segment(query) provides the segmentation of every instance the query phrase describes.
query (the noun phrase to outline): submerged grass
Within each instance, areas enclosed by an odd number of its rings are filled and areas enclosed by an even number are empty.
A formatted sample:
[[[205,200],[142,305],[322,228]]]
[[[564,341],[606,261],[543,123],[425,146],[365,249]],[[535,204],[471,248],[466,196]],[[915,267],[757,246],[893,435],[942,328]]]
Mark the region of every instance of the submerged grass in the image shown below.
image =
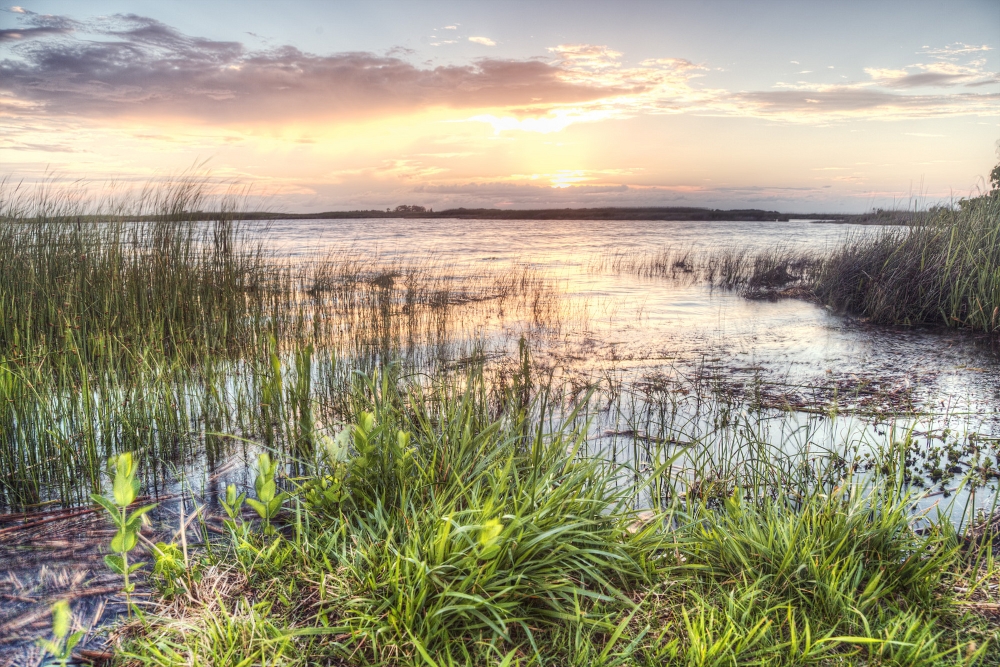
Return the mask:
[[[749,298],[796,297],[814,299],[839,311],[856,314],[880,325],[932,325],[965,329],[998,337],[1000,332],[1000,189],[990,194],[962,201],[958,208],[937,207],[922,215],[913,216],[909,224],[856,233],[828,252],[822,254],[779,247],[758,251],[738,247],[707,253],[666,248],[651,252],[614,253],[591,268],[650,277],[662,277],[689,282],[704,281],[714,286],[735,290]]]
[[[839,456],[780,448],[760,437],[754,416],[723,415],[728,441],[660,439],[674,410],[648,416],[645,448],[634,447],[624,461],[588,441],[588,396],[546,396],[523,338],[518,353],[489,370],[478,337],[463,335],[503,316],[531,328],[560,328],[558,285],[527,267],[465,272],[429,263],[409,264],[351,252],[290,264],[265,251],[259,229],[238,222],[238,206],[207,204],[197,186],[184,180],[174,188],[83,210],[72,198],[1,196],[0,243],[0,504],[22,508],[55,499],[70,505],[101,489],[104,460],[132,450],[149,486],[161,483],[167,466],[204,456],[210,466],[238,441],[269,449],[254,500],[266,506],[264,531],[233,510],[221,541],[156,547],[173,561],[150,568],[161,604],[122,630],[115,661],[131,665],[479,664],[636,665],[953,665],[997,664],[997,578],[989,529],[972,548],[947,518],[923,516],[905,486],[906,447],[887,446],[864,476]],[[750,290],[812,278],[813,265],[778,250],[761,258],[733,252],[707,266],[712,283]],[[698,259],[685,252],[648,261],[645,275],[697,273]],[[992,273],[961,288],[986,300]],[[213,220],[185,221],[198,207],[226,211]],[[961,276],[979,265],[954,259]],[[279,489],[270,480],[280,460]]]
[[[661,459],[642,479],[672,491],[664,503],[639,512],[643,484],[623,483],[634,471],[583,454],[582,432],[561,427],[509,396],[499,418],[481,375],[462,388],[446,384],[420,389],[388,374],[353,386],[354,423],[337,438],[328,439],[305,475],[288,480],[291,497],[280,534],[268,538],[246,524],[232,525],[229,537],[199,561],[200,582],[130,627],[117,655],[120,665],[318,664],[448,665],[452,664],[655,665],[946,665],[999,664],[998,626],[962,600],[991,593],[996,574],[990,552],[966,550],[948,522],[923,522],[887,458],[887,473],[861,479],[846,473],[831,476],[815,466],[785,468],[792,476],[756,474],[736,480],[735,492],[708,495],[696,491],[713,472],[711,465],[677,474],[672,455]]]
[[[142,452],[153,460],[183,462],[207,451],[210,461],[218,458],[222,440],[205,433],[228,433],[262,438],[269,446],[306,447],[299,418],[303,405],[316,400],[326,406],[325,417],[335,416],[345,359],[354,368],[372,368],[398,357],[430,370],[461,353],[475,354],[475,332],[501,313],[526,327],[559,327],[558,284],[524,265],[473,270],[427,262],[401,262],[351,250],[289,262],[265,249],[267,224],[241,222],[238,196],[208,197],[205,184],[183,177],[168,187],[119,196],[114,192],[90,206],[68,192],[23,193],[0,185],[0,506],[23,507],[54,500],[67,504],[83,501],[96,486],[105,459],[123,451]],[[219,211],[214,217],[192,222],[190,212],[201,207]]]

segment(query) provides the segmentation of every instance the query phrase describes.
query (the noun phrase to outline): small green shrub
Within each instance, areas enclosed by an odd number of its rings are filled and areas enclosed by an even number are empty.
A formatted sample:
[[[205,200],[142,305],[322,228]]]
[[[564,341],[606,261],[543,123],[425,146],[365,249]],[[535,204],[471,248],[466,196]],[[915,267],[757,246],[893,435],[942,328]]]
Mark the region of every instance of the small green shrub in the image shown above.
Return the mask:
[[[54,662],[51,664],[67,665],[72,656],[73,650],[85,634],[82,630],[70,634],[71,613],[69,603],[65,600],[59,600],[52,607],[52,639],[42,639],[37,642],[44,652],[52,657]]]
[[[258,456],[258,471],[255,482],[256,499],[247,498],[246,502],[256,511],[263,521],[264,534],[269,535],[274,534],[275,530],[272,524],[272,520],[280,510],[283,502],[288,497],[286,492],[277,492],[276,477],[278,464],[270,458],[269,454],[265,452]],[[233,506],[238,502],[234,500]]]
[[[105,563],[112,571],[123,576],[123,590],[131,612],[131,594],[134,590],[134,583],[130,582],[129,576],[142,567],[144,563],[129,564],[128,555],[137,545],[139,531],[145,514],[157,506],[153,504],[143,506],[130,513],[126,510],[134,501],[141,485],[135,476],[136,472],[131,453],[127,452],[109,459],[109,468],[113,469],[113,479],[112,494],[110,498],[95,494],[91,495],[92,500],[102,506],[117,528],[117,532],[110,542],[110,549],[115,553],[104,556]]]

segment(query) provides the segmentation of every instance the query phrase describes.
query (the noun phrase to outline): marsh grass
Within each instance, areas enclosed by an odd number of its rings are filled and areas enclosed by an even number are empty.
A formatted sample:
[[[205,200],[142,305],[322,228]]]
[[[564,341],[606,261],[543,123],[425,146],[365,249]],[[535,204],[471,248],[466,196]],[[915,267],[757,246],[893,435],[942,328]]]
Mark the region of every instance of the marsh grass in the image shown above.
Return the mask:
[[[783,289],[801,284],[808,279],[817,262],[815,255],[781,247],[755,252],[745,248],[733,247],[710,251],[665,247],[652,251],[616,251],[599,258],[590,265],[590,270],[637,275],[646,278],[665,278],[684,284],[706,283],[713,287],[733,290],[748,298],[768,298]]]
[[[230,190],[213,196],[205,183],[185,176],[172,184],[127,193],[112,189],[96,199],[49,184],[29,193],[4,183],[0,195],[0,505],[23,507],[55,499],[67,504],[84,501],[97,488],[104,459],[127,450],[144,453],[139,459],[187,463],[206,453],[209,464],[222,458],[227,441],[213,432],[261,438],[270,446],[309,448],[311,404],[321,403],[320,418],[336,416],[341,378],[349,360],[353,368],[373,368],[398,358],[431,371],[457,357],[475,355],[480,335],[503,316],[527,330],[560,327],[559,284],[525,265],[479,269],[443,265],[433,259],[404,263],[352,248],[291,262],[266,249],[267,223],[241,221],[242,193]],[[156,470],[142,470],[155,481]]]
[[[127,634],[119,655],[122,664],[171,665],[235,663],[437,665],[464,664],[693,665],[946,665],[997,664],[996,626],[963,601],[992,598],[993,556],[966,550],[949,522],[927,522],[898,475],[899,448],[886,453],[880,473],[863,477],[815,458],[786,457],[761,446],[752,466],[734,466],[704,456],[697,465],[677,467],[678,451],[664,448],[638,478],[632,466],[585,454],[584,432],[545,415],[541,402],[528,410],[509,392],[496,419],[498,398],[478,375],[462,385],[415,386],[389,372],[352,385],[354,418],[343,436],[326,440],[305,474],[288,482],[292,502],[277,537],[235,528],[226,548],[215,548],[202,583],[218,579],[217,594],[174,599]],[[651,508],[638,500],[651,485],[665,491]]]
[[[24,508],[54,498],[71,505],[100,490],[105,459],[133,451],[147,490],[163,482],[171,465],[205,459],[209,468],[248,440],[270,453],[255,500],[267,503],[264,529],[232,511],[223,541],[199,546],[184,585],[162,587],[161,608],[125,629],[116,660],[122,664],[176,665],[287,664],[788,664],[988,664],[997,653],[995,624],[978,611],[997,604],[990,531],[970,549],[944,507],[933,517],[921,515],[903,474],[906,447],[890,441],[863,475],[844,453],[778,446],[763,437],[760,412],[740,413],[730,404],[706,407],[713,421],[693,434],[673,396],[643,396],[625,443],[591,442],[590,419],[627,393],[609,370],[606,395],[589,393],[599,381],[566,390],[539,370],[528,339],[534,330],[558,331],[563,324],[558,283],[527,266],[468,271],[434,262],[400,262],[354,249],[291,264],[266,251],[261,229],[239,221],[239,202],[216,205],[184,182],[135,202],[110,198],[87,210],[76,197],[52,192],[11,198],[0,226],[0,482],[5,504]],[[780,252],[759,261],[737,252],[705,267],[713,283],[737,286],[783,281],[796,257]],[[489,364],[482,336],[501,316],[521,326],[501,363]],[[645,271],[697,275],[699,259],[685,253],[656,259]],[[213,220],[191,210],[222,210]]]
[[[756,251],[737,247],[708,252],[663,248],[653,251],[613,252],[591,265],[593,270],[669,279],[688,283],[705,282],[714,287],[733,290],[748,298],[798,297],[816,300],[838,311],[859,315],[878,325],[932,325],[970,330],[996,337],[1000,332],[1000,198],[995,193],[961,201],[957,208],[937,207],[907,219],[909,224],[853,233],[830,251],[818,253],[778,247]]]
[[[849,239],[822,262],[816,272],[813,289],[820,299],[836,308],[858,313],[879,324],[932,324],[963,328],[993,335],[1000,333],[1000,197],[989,195],[963,201],[959,210],[939,209],[936,214],[906,229],[882,231],[876,234]]]

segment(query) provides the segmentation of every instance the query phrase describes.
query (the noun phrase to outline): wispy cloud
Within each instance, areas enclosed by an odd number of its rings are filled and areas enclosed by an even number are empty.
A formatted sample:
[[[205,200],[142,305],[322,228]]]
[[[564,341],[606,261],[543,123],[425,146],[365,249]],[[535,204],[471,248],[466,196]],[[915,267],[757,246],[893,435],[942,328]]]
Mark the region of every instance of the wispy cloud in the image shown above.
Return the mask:
[[[594,100],[618,92],[599,82],[576,82],[564,76],[560,66],[536,60],[481,59],[472,64],[421,68],[398,57],[356,52],[319,56],[288,46],[252,52],[239,43],[189,37],[154,19],[124,14],[84,25],[60,26],[60,35],[14,46],[16,57],[0,60],[0,99],[32,107],[32,113],[103,117],[179,117],[211,122],[351,117],[404,112],[439,106],[458,108],[497,107],[542,103],[553,105]],[[104,39],[83,40],[62,31],[97,33]]]
[[[563,44],[549,49],[547,58],[483,58],[464,65],[413,65],[410,51],[392,50],[381,56],[363,51],[317,55],[289,46],[252,50],[238,42],[192,37],[154,19],[128,14],[82,22],[25,12],[21,17],[24,28],[0,31],[7,57],[0,60],[0,113],[41,117],[187,119],[209,124],[356,119],[442,108],[459,110],[456,120],[488,123],[496,133],[515,131],[546,133],[563,131],[571,125],[644,115],[687,114],[752,117],[799,123],[827,123],[853,119],[897,119],[957,115],[995,115],[1000,109],[1000,93],[988,88],[1000,81],[987,67],[983,54],[991,47],[960,44],[921,50],[922,61],[905,67],[865,69],[866,79],[839,83],[779,82],[767,90],[734,91],[705,85],[712,68],[683,58],[667,57],[628,63],[623,53],[599,44]],[[491,46],[496,43],[488,37],[469,37],[470,42]]]
[[[997,82],[996,74],[984,70],[984,61],[954,62],[939,61],[897,70],[869,68],[869,80],[836,84],[801,82],[793,84],[777,83],[772,90],[738,92],[695,85],[694,80],[705,75],[710,68],[679,58],[648,59],[631,68],[622,64],[623,54],[600,45],[562,45],[550,49],[560,70],[560,77],[577,85],[605,87],[631,91],[580,104],[566,104],[502,116],[491,114],[475,116],[469,119],[489,123],[496,133],[513,130],[549,133],[560,131],[573,124],[648,114],[688,113],[705,115],[754,117],[798,123],[828,123],[854,119],[889,120],[957,115],[988,115],[1000,112],[1000,92],[910,90],[918,88],[945,88],[961,84],[965,88],[974,88]],[[963,47],[939,50],[950,58],[969,53],[979,53],[987,47]]]
[[[361,177],[372,178],[378,180],[387,179],[403,181],[415,180],[425,180],[431,177],[447,172],[447,169],[439,166],[425,164],[423,161],[415,159],[387,159],[374,166],[337,170],[326,174],[329,182],[338,183]]]
[[[0,30],[0,44],[15,42],[37,38],[68,34],[75,29],[77,23],[67,18],[48,15],[40,15],[15,5],[8,10],[13,13],[20,14],[25,27],[21,28],[7,29]]]
[[[993,47],[986,45],[971,45],[960,42],[957,42],[946,46],[937,48],[925,47],[923,53],[946,59],[951,59],[962,55],[977,54],[981,54],[993,50]]]
[[[605,184],[573,183],[564,188],[548,183],[495,181],[418,185],[399,193],[402,198],[405,192],[420,195],[420,200],[437,208],[456,206],[477,206],[550,207],[699,205],[704,206],[748,206],[764,208],[787,208],[790,203],[828,200],[832,198],[830,186],[786,187],[754,186],[711,186],[681,183],[672,185],[641,186],[621,184]],[[869,191],[856,195],[863,198],[870,197]],[[856,178],[850,177],[850,183],[856,183]]]
[[[35,27],[37,28],[14,29],[6,29],[0,30],[0,43],[11,42],[40,37],[69,33],[68,29],[49,27]]]
[[[940,116],[996,113],[1000,100],[1000,94],[980,94],[972,93],[921,95],[904,95],[889,91],[847,85],[818,87],[797,87],[791,90],[782,90],[736,93],[719,105],[735,115],[767,117],[799,122],[831,121],[850,119],[895,120],[907,118],[923,118]]]

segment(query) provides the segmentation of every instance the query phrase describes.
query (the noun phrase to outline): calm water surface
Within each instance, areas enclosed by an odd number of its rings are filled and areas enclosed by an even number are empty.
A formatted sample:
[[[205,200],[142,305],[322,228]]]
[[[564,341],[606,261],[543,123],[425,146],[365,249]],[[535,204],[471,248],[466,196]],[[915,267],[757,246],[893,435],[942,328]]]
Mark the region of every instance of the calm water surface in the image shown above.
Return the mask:
[[[518,221],[426,219],[274,221],[265,237],[270,250],[294,262],[348,249],[404,263],[433,261],[437,269],[462,275],[521,263],[557,280],[564,318],[554,331],[500,317],[474,322],[465,334],[498,355],[516,353],[518,337],[529,334],[538,358],[568,378],[601,379],[621,387],[616,406],[599,412],[590,427],[590,442],[598,451],[642,462],[643,441],[628,434],[663,432],[662,414],[654,410],[657,397],[686,395],[687,387],[708,383],[745,401],[748,386],[762,392],[766,418],[759,420],[760,435],[779,449],[839,447],[846,442],[883,442],[911,428],[922,438],[949,428],[960,434],[974,431],[995,440],[1000,391],[1000,365],[996,355],[971,336],[952,332],[874,327],[801,300],[753,301],[692,281],[640,277],[608,270],[606,259],[614,253],[653,252],[664,247],[704,253],[727,248],[769,249],[776,246],[822,253],[849,234],[870,234],[878,228],[804,222]],[[29,664],[38,656],[30,636],[47,628],[44,601],[67,590],[95,590],[73,604],[82,626],[106,623],[124,610],[99,589],[116,585],[101,563],[102,545],[73,546],[61,530],[6,549],[0,537],[0,553],[8,569],[0,575],[0,589],[12,603],[0,613],[0,625],[21,623],[9,642],[0,641],[0,664]],[[246,462],[254,452],[243,452],[213,467],[195,460],[184,473],[205,500],[212,500],[230,480],[246,488],[250,481]],[[887,414],[878,420],[849,414],[833,419],[821,414],[832,406],[863,407],[862,386],[874,386],[882,396],[903,397],[925,415],[893,415],[894,403],[874,406]],[[691,434],[712,434],[711,414],[699,413],[700,403],[682,403],[673,413]],[[166,535],[178,523],[177,497],[162,504],[153,517]],[[88,514],[66,528],[92,535],[106,528],[103,518]],[[985,492],[971,501],[984,507],[993,495]],[[922,502],[928,509],[943,498],[940,492]],[[159,492],[173,494],[177,487],[166,485]],[[99,642],[91,632],[88,643]]]
[[[611,253],[650,252],[664,247],[702,252],[728,248],[768,249],[776,246],[822,253],[849,235],[873,233],[878,227],[804,222],[575,221],[413,219],[277,221],[268,234],[275,251],[295,258],[348,247],[403,260],[435,257],[445,266],[505,265],[524,262],[561,278],[572,313],[586,312],[577,329],[564,331],[562,342],[584,339],[592,357],[612,355],[634,367],[658,367],[657,359],[692,363],[709,357],[737,368],[757,368],[790,384],[828,384],[834,380],[877,376],[883,385],[917,392],[923,399],[973,412],[995,413],[1000,393],[1000,369],[996,356],[970,336],[937,331],[880,328],[833,314],[825,308],[799,300],[752,301],[723,290],[661,278],[646,278],[600,270],[600,261]]]

